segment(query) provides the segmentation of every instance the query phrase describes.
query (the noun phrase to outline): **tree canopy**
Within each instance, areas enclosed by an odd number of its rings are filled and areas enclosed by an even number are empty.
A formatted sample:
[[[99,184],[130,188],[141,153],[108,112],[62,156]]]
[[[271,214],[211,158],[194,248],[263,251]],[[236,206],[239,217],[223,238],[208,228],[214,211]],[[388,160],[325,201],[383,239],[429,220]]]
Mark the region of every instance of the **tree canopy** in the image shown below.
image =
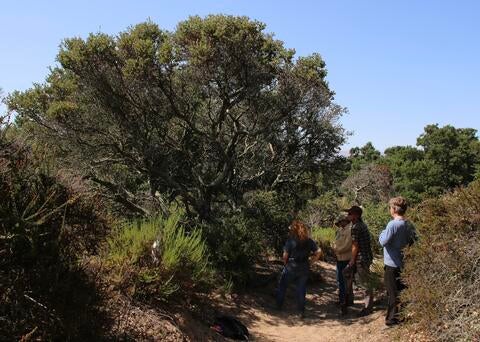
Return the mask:
[[[381,159],[381,152],[377,150],[371,142],[367,142],[364,146],[360,147],[354,147],[350,149],[349,154],[349,158],[351,165],[351,171],[359,171],[363,167],[368,164],[373,163]]]
[[[480,161],[480,142],[476,136],[477,132],[474,128],[456,128],[450,125],[440,127],[437,125],[429,125],[425,127],[424,132],[417,140],[417,145],[421,147],[425,153],[425,159],[432,161],[440,172],[439,186],[450,189],[462,185],[466,185],[474,179],[475,170]]]
[[[333,93],[327,85],[325,64],[319,54],[294,59],[294,51],[284,47],[283,43],[264,31],[265,24],[242,17],[212,15],[205,18],[193,17],[179,24],[174,32],[164,31],[152,22],[141,23],[115,36],[99,33],[90,35],[87,39],[73,38],[64,40],[57,58],[59,64],[52,69],[45,83],[24,92],[12,93],[8,102],[10,109],[18,112],[17,123],[56,151],[56,157],[62,164],[109,191],[112,198],[132,210],[144,214],[150,212],[147,203],[158,201],[163,197],[181,199],[188,212],[209,219],[213,205],[219,202],[235,209],[246,191],[254,189],[277,189],[287,185],[309,182],[312,174],[322,174],[335,163],[340,146],[344,141],[344,131],[337,121],[345,110],[333,102]]]

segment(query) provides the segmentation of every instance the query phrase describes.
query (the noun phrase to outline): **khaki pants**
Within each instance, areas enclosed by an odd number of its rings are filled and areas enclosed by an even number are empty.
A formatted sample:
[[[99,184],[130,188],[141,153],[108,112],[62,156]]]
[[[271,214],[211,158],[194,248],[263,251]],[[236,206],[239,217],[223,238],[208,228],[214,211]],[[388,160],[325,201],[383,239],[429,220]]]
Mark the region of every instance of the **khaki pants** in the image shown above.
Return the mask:
[[[374,281],[372,273],[370,271],[369,266],[360,264],[356,264],[356,280],[357,284],[365,290],[364,306],[366,310],[371,311],[373,307],[373,299]]]

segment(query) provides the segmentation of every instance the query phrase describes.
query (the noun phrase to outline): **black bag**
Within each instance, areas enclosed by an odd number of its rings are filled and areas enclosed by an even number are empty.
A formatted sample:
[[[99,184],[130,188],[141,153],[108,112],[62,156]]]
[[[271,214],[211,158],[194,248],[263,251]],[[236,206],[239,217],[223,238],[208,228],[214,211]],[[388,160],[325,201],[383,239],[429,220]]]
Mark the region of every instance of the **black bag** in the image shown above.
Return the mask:
[[[234,318],[230,316],[220,316],[215,319],[214,324],[211,328],[222,335],[226,337],[231,338],[237,340],[249,340],[249,333],[247,328],[241,322]]]

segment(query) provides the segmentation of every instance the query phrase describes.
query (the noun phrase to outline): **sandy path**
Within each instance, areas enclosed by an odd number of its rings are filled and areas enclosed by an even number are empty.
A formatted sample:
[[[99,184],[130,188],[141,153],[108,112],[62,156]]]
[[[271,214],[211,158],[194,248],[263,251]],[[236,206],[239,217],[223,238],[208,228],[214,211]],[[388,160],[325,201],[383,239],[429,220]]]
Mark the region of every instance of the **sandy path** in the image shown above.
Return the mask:
[[[248,327],[251,334],[251,340],[260,341],[389,341],[388,331],[384,324],[384,300],[376,301],[373,313],[367,317],[357,318],[356,313],[360,311],[362,307],[360,291],[355,292],[355,305],[345,317],[339,316],[339,309],[336,303],[337,298],[335,278],[335,267],[332,263],[319,262],[314,272],[317,276],[309,283],[307,298],[306,318],[302,320],[295,316],[295,304],[292,288],[287,294],[285,305],[283,311],[275,311],[273,304],[273,290],[276,284],[273,279],[266,284],[260,286],[246,294],[236,296],[223,307],[224,311],[237,317]]]

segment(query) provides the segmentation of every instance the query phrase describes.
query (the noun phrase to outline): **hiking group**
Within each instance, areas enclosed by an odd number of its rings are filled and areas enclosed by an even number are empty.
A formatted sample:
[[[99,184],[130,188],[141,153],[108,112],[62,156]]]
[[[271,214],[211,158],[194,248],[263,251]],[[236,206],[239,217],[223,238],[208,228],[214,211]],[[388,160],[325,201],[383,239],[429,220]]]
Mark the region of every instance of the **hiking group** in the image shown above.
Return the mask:
[[[373,259],[370,233],[367,226],[362,219],[363,209],[358,206],[352,206],[335,222],[336,230],[334,249],[337,261],[336,268],[336,276],[338,288],[340,311],[342,315],[347,314],[347,307],[353,304],[353,282],[365,290],[364,305],[358,316],[367,316],[373,311],[373,294],[374,286],[373,275],[370,269]],[[383,248],[384,260],[384,284],[387,292],[388,304],[385,322],[388,326],[398,324],[401,320],[399,313],[399,294],[405,287],[401,279],[401,273],[403,266],[403,249],[414,242],[416,238],[415,226],[405,218],[407,203],[403,197],[396,197],[389,200],[389,209],[392,219],[378,237],[380,244]],[[305,299],[310,267],[310,263],[320,259],[321,251],[313,240],[309,236],[309,230],[301,220],[294,220],[289,227],[289,238],[284,247],[283,257],[284,267],[281,274],[276,295],[276,304],[278,309],[282,308],[288,284],[292,282],[296,282],[296,300],[298,311],[303,319],[305,312]]]

